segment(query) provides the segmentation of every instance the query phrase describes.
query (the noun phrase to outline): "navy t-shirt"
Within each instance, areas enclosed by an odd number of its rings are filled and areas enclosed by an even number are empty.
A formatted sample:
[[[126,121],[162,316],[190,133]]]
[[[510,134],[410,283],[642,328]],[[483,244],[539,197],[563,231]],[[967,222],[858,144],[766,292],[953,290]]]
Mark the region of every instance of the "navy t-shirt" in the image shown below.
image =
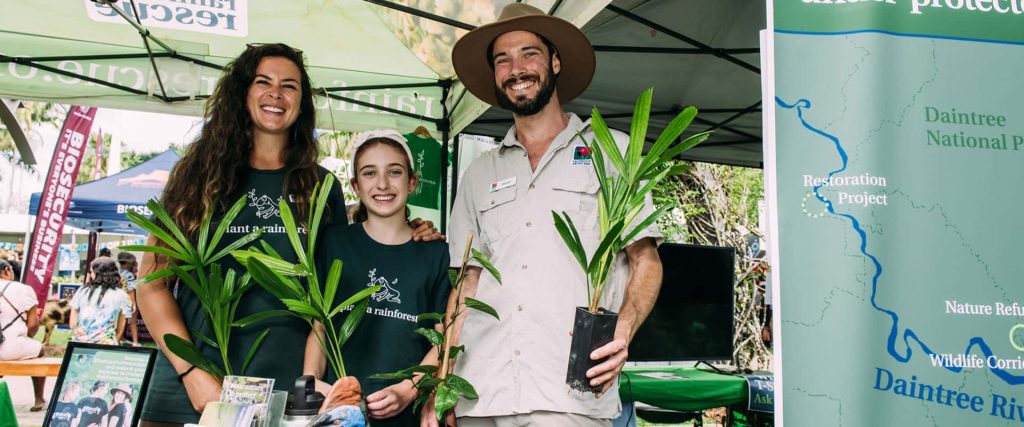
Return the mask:
[[[339,303],[368,286],[380,285],[383,289],[371,295],[367,313],[342,350],[347,374],[358,378],[366,396],[397,382],[392,380],[369,379],[368,375],[393,372],[420,364],[430,346],[426,338],[414,331],[420,327],[432,328],[436,321],[418,321],[417,316],[424,313],[444,313],[451,286],[448,275],[449,257],[447,243],[443,241],[419,242],[410,241],[399,245],[386,245],[372,239],[360,224],[331,227],[321,239],[317,274],[323,279],[328,275],[330,263],[339,258],[343,263],[341,282],[334,302]],[[410,404],[404,411],[392,418],[372,421],[374,427],[391,426],[410,426],[420,424]],[[333,320],[339,331],[346,315],[340,315]],[[325,380],[332,384],[336,377],[329,371]]]

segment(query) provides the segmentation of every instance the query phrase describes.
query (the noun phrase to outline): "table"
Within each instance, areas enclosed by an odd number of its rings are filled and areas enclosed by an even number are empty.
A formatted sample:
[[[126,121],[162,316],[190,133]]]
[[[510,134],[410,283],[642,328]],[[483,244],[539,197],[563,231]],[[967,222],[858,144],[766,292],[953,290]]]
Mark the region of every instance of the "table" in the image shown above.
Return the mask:
[[[741,376],[725,375],[692,367],[626,367],[620,375],[619,391],[620,397],[624,402],[640,402],[656,407],[683,412],[693,412],[711,408],[726,407],[746,402],[748,397],[747,381]]]
[[[62,358],[44,358],[46,357],[23,360],[11,361],[0,361],[0,376],[45,376],[54,377],[58,376],[62,362]]]

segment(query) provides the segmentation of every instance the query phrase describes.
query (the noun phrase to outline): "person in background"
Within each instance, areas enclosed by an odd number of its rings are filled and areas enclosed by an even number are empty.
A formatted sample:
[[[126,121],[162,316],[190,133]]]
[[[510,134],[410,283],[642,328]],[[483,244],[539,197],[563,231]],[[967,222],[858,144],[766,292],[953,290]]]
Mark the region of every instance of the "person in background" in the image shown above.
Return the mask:
[[[63,392],[54,407],[54,411],[51,419],[50,426],[55,427],[78,427],[80,412],[77,402],[81,391],[81,385],[76,381],[71,380],[65,383]]]
[[[128,294],[121,288],[121,278],[115,261],[108,257],[98,257],[91,264],[91,269],[94,273],[93,279],[76,292],[71,301],[71,312],[69,326],[73,333],[72,341],[114,345],[120,344],[117,339],[123,332],[126,320],[131,315],[132,309]]]
[[[137,320],[138,308],[136,296],[138,267],[135,255],[129,252],[122,251],[118,254],[117,258],[119,266],[119,274],[120,274],[132,306],[132,313],[128,321],[128,326],[131,333],[133,346],[139,346],[138,335],[138,325]],[[117,339],[121,340],[120,335]]]
[[[78,402],[78,406],[80,413],[78,427],[105,427],[109,410],[109,406],[104,398],[107,394],[109,390],[109,384],[104,381],[95,381],[90,391],[90,395],[82,399]]]
[[[8,261],[0,259],[0,323],[3,339],[0,343],[0,360],[8,361],[29,359],[43,356],[43,346],[41,342],[32,338],[38,331],[39,326],[38,307],[38,299],[33,289],[29,286],[16,281],[14,271]],[[41,411],[45,403],[43,392],[45,384],[45,377],[32,377],[35,402],[30,411]]]
[[[131,419],[134,413],[131,400],[132,396],[132,388],[127,384],[120,384],[110,390],[111,397],[110,408],[106,427],[131,427]]]

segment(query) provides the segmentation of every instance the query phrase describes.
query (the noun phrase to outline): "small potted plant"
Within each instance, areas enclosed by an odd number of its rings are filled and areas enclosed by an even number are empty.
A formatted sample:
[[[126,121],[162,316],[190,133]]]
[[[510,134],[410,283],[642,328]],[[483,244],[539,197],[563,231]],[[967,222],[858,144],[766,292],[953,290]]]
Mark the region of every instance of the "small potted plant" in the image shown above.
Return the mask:
[[[640,231],[651,225],[668,210],[669,206],[663,206],[641,219],[646,195],[665,177],[683,173],[688,169],[688,165],[675,165],[673,159],[681,153],[707,139],[711,132],[698,133],[680,142],[673,144],[696,116],[697,110],[693,107],[686,108],[673,119],[646,154],[642,153],[646,137],[653,89],[648,89],[642,93],[635,106],[628,143],[623,154],[596,107],[592,113],[591,126],[595,139],[589,142],[581,135],[576,135],[583,141],[593,158],[592,165],[599,181],[598,205],[599,244],[589,259],[578,230],[568,214],[552,212],[556,228],[564,242],[587,276],[588,306],[577,307],[566,381],[571,388],[583,392],[597,392],[601,390],[591,386],[585,372],[601,362],[589,359],[591,352],[613,340],[618,314],[601,306],[607,279],[618,255]],[[613,171],[608,170],[608,163],[613,167]]]
[[[190,332],[193,338],[218,351],[221,359],[220,365],[210,360],[196,344],[172,334],[165,334],[163,338],[166,346],[171,352],[220,380],[225,376],[237,372],[244,374],[257,349],[270,330],[263,331],[250,349],[239,371],[233,370],[228,357],[231,331],[236,328],[249,326],[269,316],[258,314],[235,321],[235,313],[242,296],[252,285],[249,274],[243,274],[239,277],[234,270],[222,271],[218,261],[231,252],[257,239],[262,230],[255,230],[215,251],[228,228],[245,205],[247,197],[243,196],[225,213],[211,237],[212,212],[205,217],[198,230],[197,243],[193,244],[161,205],[156,200],[150,200],[147,205],[156,221],[130,210],[126,214],[131,221],[147,231],[159,241],[160,245],[125,245],[120,248],[125,251],[140,251],[168,257],[168,267],[142,277],[141,283],[174,276],[195,293],[209,322],[212,338],[195,329]]]
[[[457,318],[466,313],[466,309],[471,308],[480,311],[500,320],[498,313],[486,303],[467,297],[462,299],[462,286],[470,259],[475,260],[494,277],[498,284],[502,284],[500,274],[485,255],[472,248],[473,235],[467,237],[466,247],[458,274],[452,282],[453,290],[456,294],[456,301],[464,301],[465,309],[459,303],[450,314],[436,313],[426,313],[418,316],[418,320],[441,320],[441,331],[421,327],[415,331],[424,336],[438,351],[437,365],[418,365],[397,372],[373,375],[372,378],[399,380],[411,379],[421,396],[414,402],[414,408],[419,407],[433,395],[435,413],[439,422],[443,422],[444,415],[454,407],[460,398],[475,399],[479,396],[471,383],[465,379],[450,372],[458,354],[466,350],[464,346],[454,346],[451,337],[453,326]]]
[[[342,264],[340,260],[333,260],[323,284],[318,276],[313,255],[325,208],[334,180],[333,175],[328,175],[321,186],[315,187],[311,195],[309,214],[306,222],[309,230],[304,248],[300,235],[299,228],[285,199],[279,201],[282,223],[298,260],[296,264],[285,260],[267,244],[261,242],[262,249],[254,248],[233,251],[232,255],[245,266],[255,282],[284,303],[288,310],[280,313],[268,312],[263,313],[268,317],[280,314],[293,315],[307,322],[313,331],[323,329],[323,334],[315,334],[325,354],[329,366],[339,380],[335,383],[324,404],[328,406],[335,396],[356,396],[361,398],[361,389],[357,379],[346,375],[341,349],[363,318],[369,303],[368,296],[380,290],[380,286],[368,287],[335,305],[335,297],[340,283]],[[352,306],[339,330],[331,320]]]

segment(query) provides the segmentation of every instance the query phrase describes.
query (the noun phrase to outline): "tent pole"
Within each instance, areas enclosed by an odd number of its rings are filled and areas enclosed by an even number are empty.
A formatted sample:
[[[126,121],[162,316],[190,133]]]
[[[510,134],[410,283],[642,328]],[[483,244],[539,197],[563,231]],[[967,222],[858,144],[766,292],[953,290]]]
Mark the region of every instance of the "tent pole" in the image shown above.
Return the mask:
[[[406,13],[423,18],[442,23],[459,28],[467,30],[472,30],[477,27],[466,23],[427,12],[411,7],[389,1],[381,0],[363,0],[369,3],[381,6]]]
[[[29,268],[27,264],[29,251],[29,247],[35,221],[35,215],[28,215],[28,224],[26,224],[24,242],[22,246],[22,255],[21,259],[23,264],[22,265],[21,274],[17,281],[24,283],[24,279],[26,272]]]
[[[440,210],[440,225],[439,229],[442,233],[446,233],[447,229],[448,199],[448,172],[449,136],[451,120],[450,113],[447,102],[452,82],[451,80],[441,80],[438,82],[442,89],[442,99],[443,118],[437,125],[440,129],[442,136],[442,145],[440,186],[441,198],[439,206]]]
[[[457,196],[459,177],[459,172],[460,170],[459,163],[461,151],[461,133],[459,133],[454,136],[453,142],[452,159],[451,192],[451,201],[447,207],[450,210],[454,205],[454,200]]]

